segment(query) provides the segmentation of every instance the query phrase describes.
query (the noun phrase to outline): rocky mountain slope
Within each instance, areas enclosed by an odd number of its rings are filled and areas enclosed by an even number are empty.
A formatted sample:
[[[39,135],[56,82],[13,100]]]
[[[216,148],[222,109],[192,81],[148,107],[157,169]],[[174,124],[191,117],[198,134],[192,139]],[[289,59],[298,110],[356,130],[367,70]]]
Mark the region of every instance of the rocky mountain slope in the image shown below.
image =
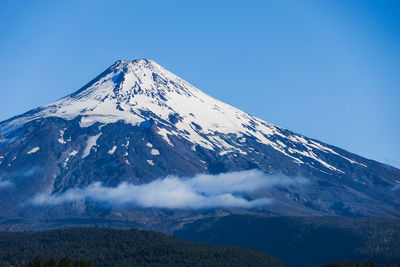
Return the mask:
[[[81,89],[70,95],[50,104],[33,110],[0,123],[0,222],[2,228],[15,227],[16,222],[21,222],[21,228],[40,227],[54,219],[83,218],[118,220],[152,229],[166,221],[175,221],[211,213],[253,212],[274,215],[326,215],[400,217],[400,170],[378,162],[366,159],[341,149],[301,135],[254,117],[204,93],[151,60],[142,59],[131,61],[118,61]],[[239,207],[222,207],[216,210],[166,209],[155,207],[145,210],[134,204],[120,207],[99,204],[86,198],[57,205],[31,205],[31,201],[39,192],[51,196],[64,193],[73,188],[84,188],[98,181],[107,187],[115,187],[124,182],[134,185],[142,185],[167,176],[192,177],[197,174],[214,174],[243,171],[257,169],[273,180],[302,178],[308,183],[276,183],[267,189],[245,194],[244,199],[251,200],[263,197],[271,199],[271,203],[250,209]]]

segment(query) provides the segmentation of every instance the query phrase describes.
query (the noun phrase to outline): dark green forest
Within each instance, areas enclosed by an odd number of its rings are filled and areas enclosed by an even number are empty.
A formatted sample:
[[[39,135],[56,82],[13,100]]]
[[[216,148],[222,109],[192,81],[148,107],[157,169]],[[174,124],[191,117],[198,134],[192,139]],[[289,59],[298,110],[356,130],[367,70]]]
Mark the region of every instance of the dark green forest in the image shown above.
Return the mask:
[[[58,262],[63,258],[68,257],[71,261],[71,265],[75,261],[90,261],[96,266],[269,266],[273,267],[283,266],[277,259],[251,249],[229,246],[210,245],[185,241],[160,233],[137,230],[115,230],[95,228],[72,228],[70,229],[60,229],[41,232],[0,232],[0,266],[26,266],[30,263],[34,264],[35,258],[39,257],[44,261],[52,258]]]
[[[28,261],[27,267],[94,267],[93,262],[88,260],[77,260],[73,261],[67,256],[66,256],[57,261],[53,258],[43,259],[43,260],[39,257],[35,257],[35,259],[29,262]]]
[[[174,232],[174,236],[186,240],[222,245],[226,244],[252,248],[277,258],[289,267],[310,266],[317,266],[341,260],[363,261],[370,260],[379,264],[400,264],[400,219],[372,218],[349,218],[332,216],[328,217],[266,217],[251,215],[230,215],[226,216],[202,219],[186,225],[179,230]]]
[[[379,265],[371,261],[362,261],[358,262],[350,261],[342,261],[338,262],[325,264],[319,267],[400,267],[400,264],[395,264]]]
[[[0,232],[0,266],[59,267],[126,266],[282,266],[365,267],[400,267],[400,220],[395,219],[326,217],[264,217],[248,215],[231,215],[218,218],[200,220],[184,226],[180,231],[174,232],[175,237],[156,232],[139,230],[115,230],[99,228],[77,228],[61,229],[38,232]]]

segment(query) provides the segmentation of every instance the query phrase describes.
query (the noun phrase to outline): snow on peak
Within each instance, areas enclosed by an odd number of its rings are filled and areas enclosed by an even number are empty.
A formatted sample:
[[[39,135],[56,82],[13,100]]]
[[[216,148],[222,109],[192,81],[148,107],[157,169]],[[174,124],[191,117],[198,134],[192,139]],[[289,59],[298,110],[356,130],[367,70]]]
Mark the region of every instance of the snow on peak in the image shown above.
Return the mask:
[[[81,116],[80,127],[88,127],[97,122],[104,124],[122,121],[135,125],[151,119],[157,123],[158,132],[169,145],[173,146],[167,135],[176,135],[184,138],[195,145],[218,151],[221,156],[230,153],[245,154],[246,136],[252,136],[259,142],[270,146],[281,153],[291,158],[298,164],[303,164],[302,157],[316,158],[311,149],[318,149],[322,151],[329,151],[321,144],[313,144],[296,134],[288,135],[283,133],[282,129],[252,116],[206,94],[164,68],[152,60],[148,59],[140,59],[136,60],[119,60],[100,75],[78,91],[25,116],[18,117],[8,123],[9,127],[42,117],[59,117],[69,120]],[[293,143],[299,143],[307,148],[305,152],[292,149],[282,145],[282,141],[277,141],[271,136],[277,136],[282,140]],[[236,135],[237,143],[233,144],[220,137],[222,135]],[[88,155],[92,146],[91,142],[84,151],[83,157]],[[325,162],[321,162],[323,166],[333,170],[339,170]]]

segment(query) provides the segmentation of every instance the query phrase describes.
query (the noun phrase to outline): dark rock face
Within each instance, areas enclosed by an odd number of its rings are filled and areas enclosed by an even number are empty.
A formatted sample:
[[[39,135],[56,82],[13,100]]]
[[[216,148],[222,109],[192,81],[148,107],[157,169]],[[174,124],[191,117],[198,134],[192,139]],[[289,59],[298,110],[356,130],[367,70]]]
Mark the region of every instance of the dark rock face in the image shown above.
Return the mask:
[[[84,201],[51,207],[34,207],[22,204],[39,192],[56,193],[64,192],[71,188],[84,187],[98,180],[106,186],[115,186],[125,181],[134,184],[143,184],[168,175],[187,177],[200,173],[215,174],[242,170],[259,169],[271,175],[308,178],[311,182],[305,187],[275,187],[259,194],[275,198],[275,203],[250,212],[274,215],[340,215],[352,217],[366,216],[389,217],[400,217],[400,190],[392,190],[400,180],[400,170],[353,154],[336,147],[311,139],[262,121],[206,95],[151,61],[120,61],[111,67],[76,93],[47,106],[39,108],[0,123],[0,181],[8,181],[13,185],[0,189],[0,228],[10,227],[10,220],[20,219],[22,224],[11,224],[19,229],[42,228],[50,220],[73,218],[85,218],[113,220],[120,220],[147,228],[165,229],[165,225],[175,225],[180,219],[221,212],[249,212],[235,209],[220,211],[172,211],[155,209],[141,210],[135,207],[115,208]],[[185,106],[186,99],[190,105]],[[201,118],[204,113],[209,114]]]

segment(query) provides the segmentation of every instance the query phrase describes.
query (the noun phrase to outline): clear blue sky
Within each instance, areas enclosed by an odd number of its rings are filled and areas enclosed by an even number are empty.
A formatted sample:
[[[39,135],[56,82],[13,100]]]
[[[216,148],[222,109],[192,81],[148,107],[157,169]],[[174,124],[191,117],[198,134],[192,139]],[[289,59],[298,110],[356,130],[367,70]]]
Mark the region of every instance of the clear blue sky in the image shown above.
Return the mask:
[[[373,1],[332,0],[328,1],[280,1],[192,1],[188,0],[176,1],[167,0],[157,1],[73,1],[30,1],[0,0],[0,121],[58,99],[80,88],[118,59],[151,58],[207,93],[265,120],[364,156],[400,167],[400,1],[379,0]]]

